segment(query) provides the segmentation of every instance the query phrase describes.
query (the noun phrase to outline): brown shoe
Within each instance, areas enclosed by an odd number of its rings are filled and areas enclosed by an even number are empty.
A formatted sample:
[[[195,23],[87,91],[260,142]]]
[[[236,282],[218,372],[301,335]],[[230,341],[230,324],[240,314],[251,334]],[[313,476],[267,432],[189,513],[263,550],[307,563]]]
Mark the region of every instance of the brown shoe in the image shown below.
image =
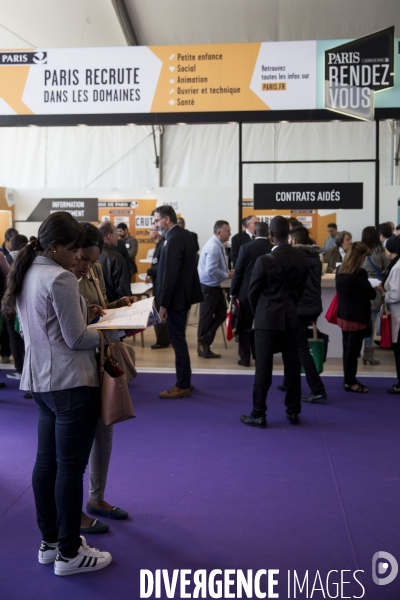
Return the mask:
[[[167,391],[164,391],[159,394],[159,398],[164,399],[169,399],[182,398],[189,397],[191,394],[191,388],[180,388],[176,386]]]

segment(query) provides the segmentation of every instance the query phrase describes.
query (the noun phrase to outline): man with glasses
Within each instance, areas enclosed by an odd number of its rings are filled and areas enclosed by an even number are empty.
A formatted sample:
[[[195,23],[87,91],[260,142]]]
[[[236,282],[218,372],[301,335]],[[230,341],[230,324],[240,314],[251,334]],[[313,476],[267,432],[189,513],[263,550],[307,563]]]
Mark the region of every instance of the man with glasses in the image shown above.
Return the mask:
[[[131,296],[130,281],[130,275],[126,261],[123,257],[116,249],[118,242],[119,236],[116,226],[109,221],[106,221],[97,226],[104,240],[103,250],[99,257],[99,261],[102,265],[107,294],[108,301],[112,302],[126,296]]]
[[[173,398],[182,398],[190,396],[192,388],[191,379],[191,366],[185,331],[188,313],[190,306],[202,300],[202,294],[197,269],[196,252],[192,236],[188,232],[177,225],[177,218],[174,210],[171,206],[165,205],[155,209],[152,214],[156,228],[165,239],[158,264],[155,294],[159,307],[159,314],[163,323],[167,323],[170,339],[175,353],[176,375],[176,384],[170,389],[160,393],[160,398],[166,399]]]

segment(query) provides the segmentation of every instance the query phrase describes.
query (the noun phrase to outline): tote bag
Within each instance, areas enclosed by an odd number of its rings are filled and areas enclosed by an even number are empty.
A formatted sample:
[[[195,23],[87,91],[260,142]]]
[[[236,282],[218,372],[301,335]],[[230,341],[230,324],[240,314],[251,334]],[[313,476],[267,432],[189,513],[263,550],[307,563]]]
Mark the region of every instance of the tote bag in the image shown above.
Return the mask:
[[[330,323],[332,324],[336,324],[337,326],[337,322],[338,300],[338,296],[336,292],[332,300],[330,305],[325,315],[326,320]]]
[[[128,380],[135,376],[133,372],[125,373],[121,368],[125,368],[124,363],[124,356],[120,349],[122,342],[110,343],[107,334],[100,330],[100,335],[101,341],[100,346],[99,369],[100,390],[101,394],[100,417],[105,425],[109,425],[130,419],[135,417],[132,401],[129,393]],[[108,347],[105,351],[105,338],[108,343]]]
[[[384,299],[383,308],[383,312],[381,318],[381,326],[380,331],[381,337],[380,346],[383,348],[391,348],[392,343],[391,328],[391,315],[387,308],[386,303]]]
[[[310,353],[314,361],[316,367],[319,374],[323,372],[323,365],[324,361],[325,347],[324,340],[318,337],[318,332],[315,324],[313,324],[313,337],[308,339],[308,344]],[[300,372],[305,373],[303,366]]]

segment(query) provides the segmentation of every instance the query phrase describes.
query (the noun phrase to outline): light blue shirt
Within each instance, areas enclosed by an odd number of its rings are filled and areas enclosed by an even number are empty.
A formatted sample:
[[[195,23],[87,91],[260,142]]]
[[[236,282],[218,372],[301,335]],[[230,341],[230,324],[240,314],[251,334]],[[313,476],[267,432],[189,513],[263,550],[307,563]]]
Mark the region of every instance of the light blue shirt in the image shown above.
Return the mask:
[[[228,277],[227,267],[225,259],[224,247],[221,241],[214,235],[206,243],[201,252],[198,267],[200,282],[204,285],[212,287],[217,287],[223,279],[227,279]]]

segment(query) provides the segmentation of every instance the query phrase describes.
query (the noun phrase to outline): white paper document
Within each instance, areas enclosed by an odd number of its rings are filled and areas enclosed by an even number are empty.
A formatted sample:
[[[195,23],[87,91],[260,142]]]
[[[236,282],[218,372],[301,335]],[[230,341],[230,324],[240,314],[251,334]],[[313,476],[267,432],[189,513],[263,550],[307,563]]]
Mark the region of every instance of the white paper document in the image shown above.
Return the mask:
[[[117,329],[130,330],[135,329],[140,330],[162,322],[154,306],[154,297],[150,297],[128,306],[112,309],[104,309],[105,315],[96,323],[89,325],[88,328],[103,329]]]
[[[378,287],[380,285],[381,281],[379,279],[375,278],[368,278],[368,280],[373,288]]]

